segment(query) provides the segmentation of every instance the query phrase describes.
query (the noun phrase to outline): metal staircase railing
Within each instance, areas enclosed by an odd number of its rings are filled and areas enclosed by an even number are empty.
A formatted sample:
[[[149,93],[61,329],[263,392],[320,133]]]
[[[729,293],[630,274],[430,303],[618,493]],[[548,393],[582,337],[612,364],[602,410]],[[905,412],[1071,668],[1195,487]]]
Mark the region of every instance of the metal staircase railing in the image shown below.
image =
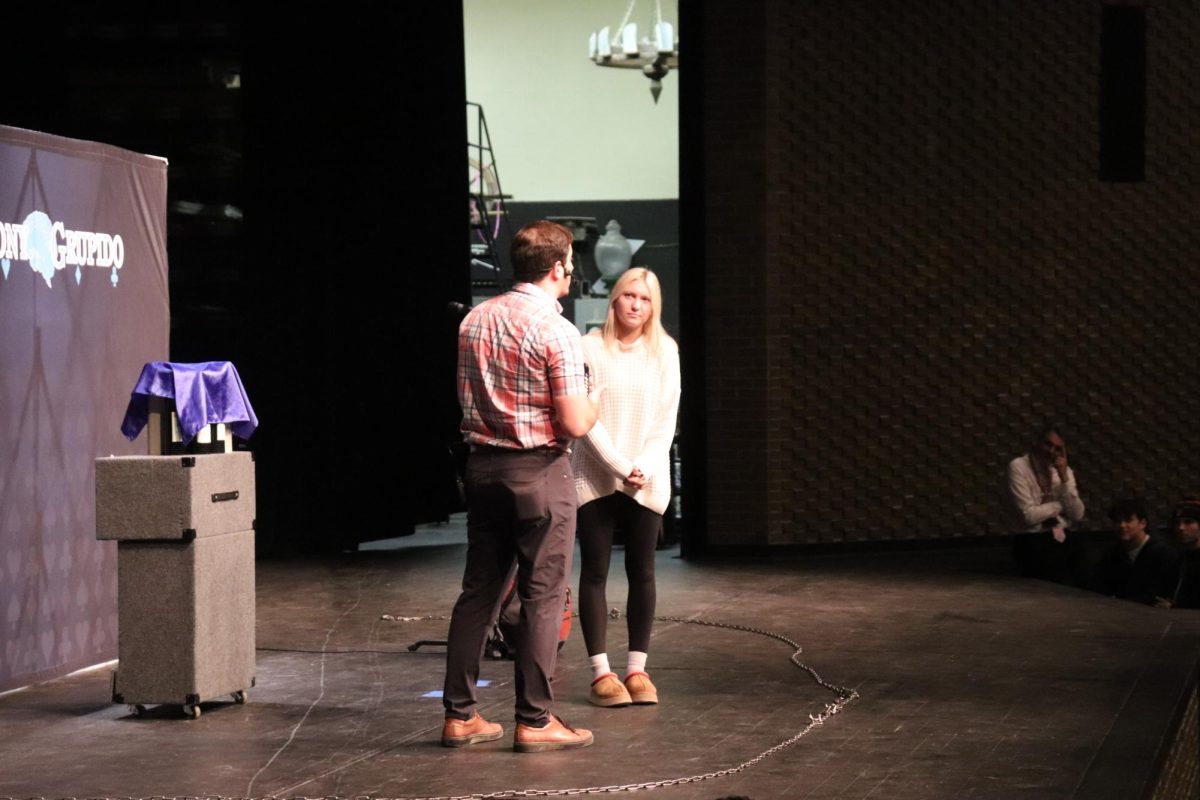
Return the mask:
[[[506,238],[511,241],[512,233],[505,204],[512,196],[503,192],[483,108],[479,103],[467,102],[469,191],[470,195],[470,244],[471,282],[472,288],[500,288],[505,283],[504,276],[511,273],[505,271],[497,244],[502,228]]]

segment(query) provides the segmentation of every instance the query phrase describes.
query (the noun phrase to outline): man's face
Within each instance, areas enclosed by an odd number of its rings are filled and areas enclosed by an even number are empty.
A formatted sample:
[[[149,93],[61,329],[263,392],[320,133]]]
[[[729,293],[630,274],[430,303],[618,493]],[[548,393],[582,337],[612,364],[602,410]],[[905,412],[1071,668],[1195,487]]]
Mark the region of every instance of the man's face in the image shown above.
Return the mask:
[[[1116,523],[1119,542],[1128,549],[1136,547],[1142,543],[1147,537],[1146,530],[1147,520],[1132,516]]]
[[[1190,549],[1200,549],[1200,521],[1187,517],[1183,517],[1176,520],[1175,527],[1176,534],[1181,544]]]
[[[573,262],[573,247],[569,244],[566,259],[563,263],[564,274],[560,288],[559,297],[564,297],[570,292],[571,278],[575,268]]]

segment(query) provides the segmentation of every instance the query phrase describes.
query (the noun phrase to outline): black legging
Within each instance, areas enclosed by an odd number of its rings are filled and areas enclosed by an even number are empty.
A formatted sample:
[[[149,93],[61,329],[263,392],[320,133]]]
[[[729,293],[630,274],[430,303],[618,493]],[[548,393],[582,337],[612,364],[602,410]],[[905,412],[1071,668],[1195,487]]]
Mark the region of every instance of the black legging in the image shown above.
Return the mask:
[[[580,621],[589,657],[606,652],[607,607],[606,586],[611,557],[614,529],[618,524],[625,533],[625,568],[628,580],[627,614],[630,651],[648,652],[656,599],[654,572],[655,553],[663,516],[643,506],[624,493],[619,492],[584,504],[578,511],[577,537],[581,547],[581,573],[579,593]]]

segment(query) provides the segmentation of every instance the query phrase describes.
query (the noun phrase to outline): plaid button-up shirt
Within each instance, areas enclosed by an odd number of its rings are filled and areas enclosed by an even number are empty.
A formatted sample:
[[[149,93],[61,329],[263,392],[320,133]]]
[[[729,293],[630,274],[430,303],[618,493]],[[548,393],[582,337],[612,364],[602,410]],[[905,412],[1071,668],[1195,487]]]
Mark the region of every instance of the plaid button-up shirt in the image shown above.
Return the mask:
[[[478,305],[465,317],[459,328],[458,395],[463,414],[461,429],[468,443],[515,449],[550,447],[567,451],[571,440],[555,429],[554,397],[587,395],[588,390],[579,331],[561,315],[561,304],[533,284],[521,283],[508,292]]]

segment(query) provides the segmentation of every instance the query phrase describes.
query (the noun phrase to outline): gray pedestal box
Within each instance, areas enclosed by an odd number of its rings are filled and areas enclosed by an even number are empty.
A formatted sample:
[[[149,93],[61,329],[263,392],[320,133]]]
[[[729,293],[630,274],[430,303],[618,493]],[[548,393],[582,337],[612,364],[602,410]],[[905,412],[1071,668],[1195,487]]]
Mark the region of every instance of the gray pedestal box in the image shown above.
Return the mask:
[[[139,707],[150,704],[180,704],[189,716],[199,716],[199,703],[228,695],[243,703],[255,675],[254,464],[249,452],[185,456],[144,456],[95,459],[97,539],[118,540],[119,665],[114,677],[113,701]]]

